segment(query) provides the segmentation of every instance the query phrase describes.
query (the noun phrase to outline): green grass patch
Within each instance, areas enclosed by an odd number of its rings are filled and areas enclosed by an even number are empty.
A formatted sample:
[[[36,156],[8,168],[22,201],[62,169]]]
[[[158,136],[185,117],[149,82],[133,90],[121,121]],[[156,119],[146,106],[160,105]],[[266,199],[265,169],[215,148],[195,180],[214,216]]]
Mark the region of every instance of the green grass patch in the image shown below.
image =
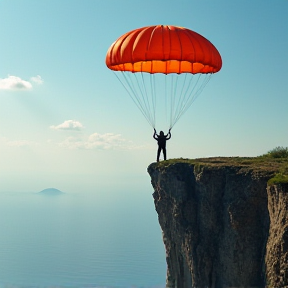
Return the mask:
[[[265,154],[255,157],[215,157],[192,159],[186,159],[182,158],[176,159],[170,159],[165,161],[161,161],[155,164],[160,170],[165,169],[172,165],[183,163],[194,166],[195,172],[199,171],[205,167],[236,167],[241,169],[241,171],[250,171],[264,173],[272,178],[268,181],[268,185],[281,184],[288,184],[288,147],[276,147]]]
[[[275,176],[268,180],[268,185],[271,186],[269,185],[284,184],[288,184],[288,175],[283,174],[281,173],[277,173]]]

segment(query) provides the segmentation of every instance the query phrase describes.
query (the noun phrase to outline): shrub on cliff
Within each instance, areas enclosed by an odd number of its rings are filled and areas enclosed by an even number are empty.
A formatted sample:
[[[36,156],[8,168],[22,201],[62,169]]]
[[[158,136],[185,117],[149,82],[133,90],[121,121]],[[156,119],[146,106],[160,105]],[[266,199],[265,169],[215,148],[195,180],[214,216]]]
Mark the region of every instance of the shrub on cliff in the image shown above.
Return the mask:
[[[263,156],[274,158],[288,158],[288,147],[281,147],[279,146],[269,151],[265,154]]]
[[[280,167],[279,168],[279,172],[275,174],[273,178],[272,178],[268,181],[268,185],[280,184],[284,184],[287,185],[288,183],[288,162],[287,164],[288,156],[288,147],[281,147],[279,146],[275,148],[267,152],[267,153],[261,156],[264,158],[272,158],[279,163],[282,163]]]

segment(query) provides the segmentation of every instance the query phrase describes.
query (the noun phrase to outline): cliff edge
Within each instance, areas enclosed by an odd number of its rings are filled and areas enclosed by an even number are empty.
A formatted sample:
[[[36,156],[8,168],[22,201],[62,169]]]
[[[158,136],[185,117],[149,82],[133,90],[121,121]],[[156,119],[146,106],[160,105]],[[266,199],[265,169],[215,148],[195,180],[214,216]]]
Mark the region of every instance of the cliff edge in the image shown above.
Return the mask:
[[[274,180],[284,166],[288,164],[288,160],[256,158],[225,158],[219,157],[193,160],[178,159],[152,163],[148,168],[154,190],[153,197],[160,225],[163,232],[163,239],[166,250],[167,272],[166,287],[173,288],[204,288],[261,287],[280,288],[288,287],[288,183]]]

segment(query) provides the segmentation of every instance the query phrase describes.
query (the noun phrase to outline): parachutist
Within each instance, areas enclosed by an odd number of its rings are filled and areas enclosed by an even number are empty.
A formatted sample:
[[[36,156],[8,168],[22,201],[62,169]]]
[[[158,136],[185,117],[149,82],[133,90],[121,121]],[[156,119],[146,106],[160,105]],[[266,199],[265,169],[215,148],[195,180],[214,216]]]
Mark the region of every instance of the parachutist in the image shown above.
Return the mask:
[[[165,136],[163,131],[160,131],[160,134],[158,135],[155,128],[154,129],[154,133],[153,137],[158,143],[157,158],[157,162],[159,162],[159,161],[161,150],[163,151],[164,159],[165,161],[166,159],[166,141],[170,139],[171,137],[171,128],[169,129],[169,133],[166,135]]]

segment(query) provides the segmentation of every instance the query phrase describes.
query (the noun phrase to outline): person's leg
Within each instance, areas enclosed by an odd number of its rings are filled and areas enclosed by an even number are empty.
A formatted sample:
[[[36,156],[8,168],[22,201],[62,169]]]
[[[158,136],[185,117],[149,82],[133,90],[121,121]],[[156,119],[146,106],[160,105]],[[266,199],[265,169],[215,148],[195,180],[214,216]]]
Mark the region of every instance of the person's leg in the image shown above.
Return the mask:
[[[161,147],[158,147],[157,156],[157,162],[159,162],[160,155],[161,149]]]
[[[165,159],[166,161],[166,148],[163,148],[164,161]]]

